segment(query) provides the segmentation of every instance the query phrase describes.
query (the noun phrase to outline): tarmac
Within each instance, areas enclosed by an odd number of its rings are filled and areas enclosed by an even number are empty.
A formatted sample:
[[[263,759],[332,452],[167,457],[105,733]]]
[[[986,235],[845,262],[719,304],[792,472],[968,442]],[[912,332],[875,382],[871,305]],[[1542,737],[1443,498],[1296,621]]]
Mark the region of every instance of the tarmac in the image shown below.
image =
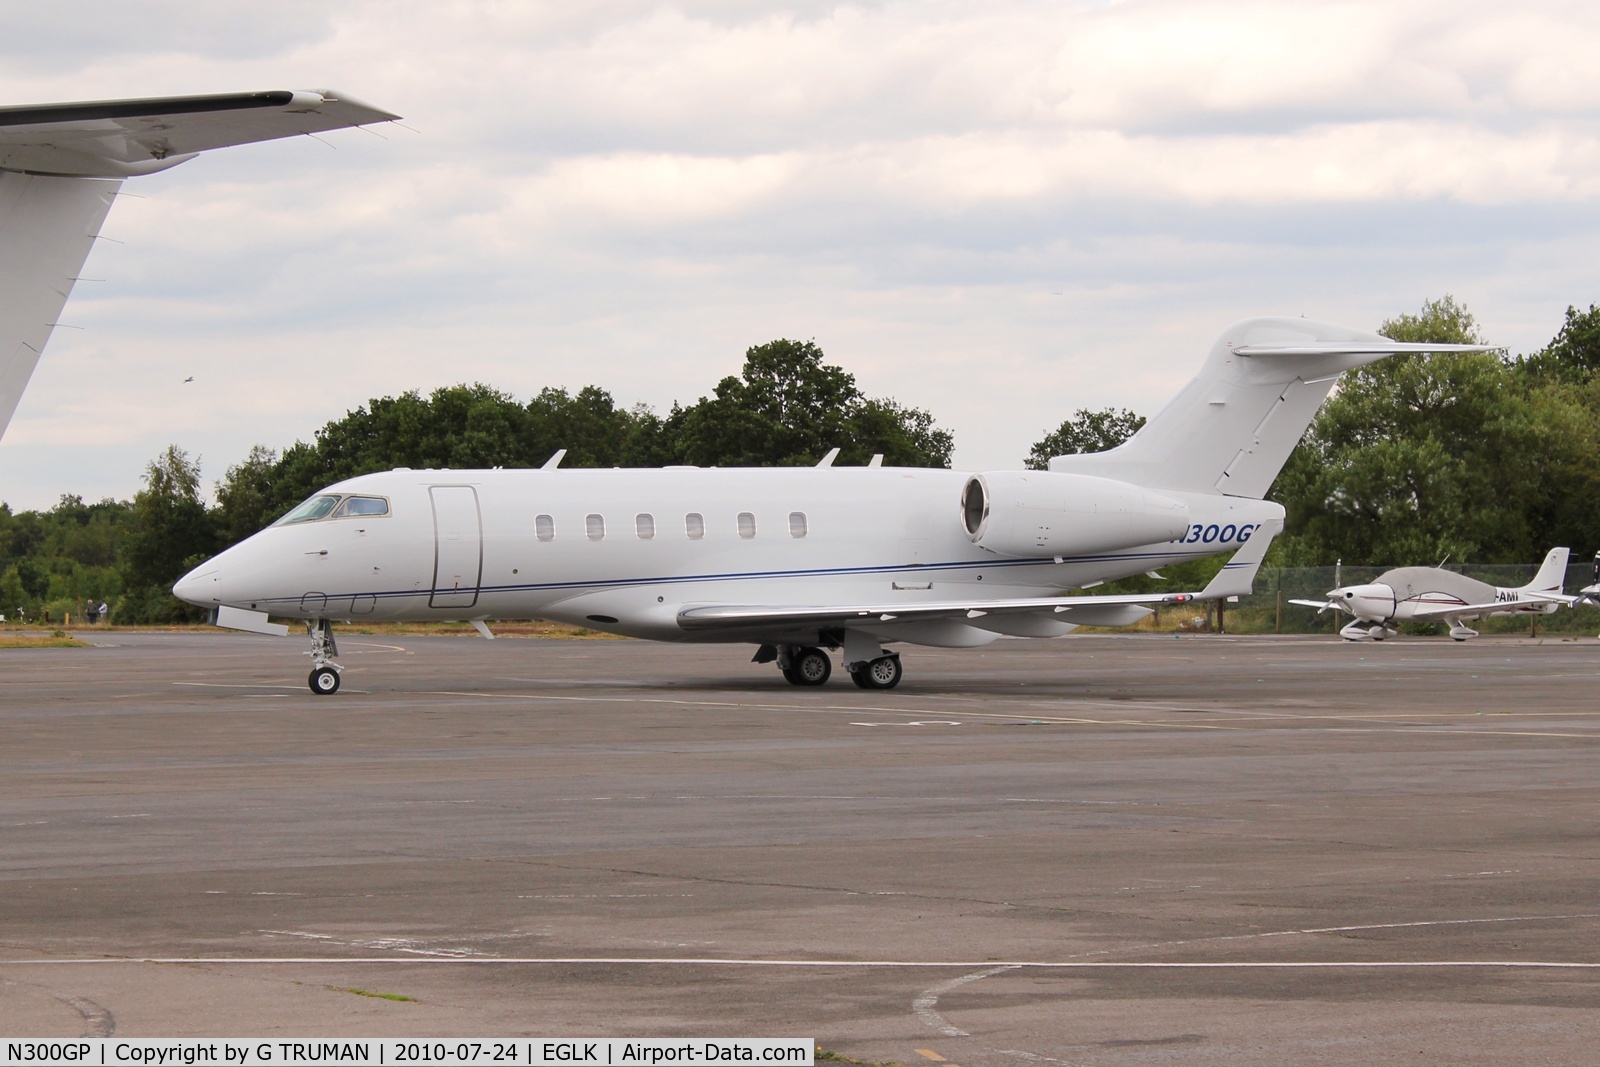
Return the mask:
[[[1428,639],[1349,645],[1330,637],[1116,635],[999,643],[982,650],[905,649],[906,679],[896,691],[792,687],[738,646],[663,646],[631,641],[341,636],[344,690],[328,698],[307,691],[305,638],[108,632],[89,636],[97,648],[0,650],[0,1036],[279,1037],[805,1037],[851,1060],[971,1066],[1594,1062],[1600,1039],[1599,641],[1591,637]]]

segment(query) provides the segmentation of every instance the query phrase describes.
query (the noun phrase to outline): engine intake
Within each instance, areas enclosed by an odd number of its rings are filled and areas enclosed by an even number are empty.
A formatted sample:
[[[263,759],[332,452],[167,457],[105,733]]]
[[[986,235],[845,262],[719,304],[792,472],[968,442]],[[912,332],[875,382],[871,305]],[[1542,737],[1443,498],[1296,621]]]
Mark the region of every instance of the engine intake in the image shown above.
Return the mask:
[[[1014,557],[1067,556],[1166,542],[1182,536],[1189,527],[1189,510],[1184,503],[1129,483],[1093,476],[1043,471],[1003,471],[975,474],[966,482],[960,502],[964,529],[974,544],[999,555]]]

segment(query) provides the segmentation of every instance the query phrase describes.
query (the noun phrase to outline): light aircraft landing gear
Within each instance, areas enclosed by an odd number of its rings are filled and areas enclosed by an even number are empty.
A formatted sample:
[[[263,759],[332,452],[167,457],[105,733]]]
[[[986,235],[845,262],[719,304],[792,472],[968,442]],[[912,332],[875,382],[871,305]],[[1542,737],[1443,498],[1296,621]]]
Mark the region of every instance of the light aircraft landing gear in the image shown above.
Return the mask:
[[[307,681],[311,690],[316,695],[330,695],[338,691],[341,680],[339,672],[344,668],[331,659],[338,654],[330,619],[307,621],[307,627],[312,643],[312,650],[306,654],[312,656],[313,666]]]

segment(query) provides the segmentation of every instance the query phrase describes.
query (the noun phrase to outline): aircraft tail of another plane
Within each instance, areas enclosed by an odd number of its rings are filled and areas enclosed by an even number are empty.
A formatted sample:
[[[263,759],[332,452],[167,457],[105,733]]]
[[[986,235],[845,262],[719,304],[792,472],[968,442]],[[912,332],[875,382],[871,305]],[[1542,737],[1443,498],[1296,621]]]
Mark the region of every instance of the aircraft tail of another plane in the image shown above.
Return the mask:
[[[1234,324],[1217,340],[1199,374],[1134,436],[1120,446],[1105,452],[1054,457],[1049,469],[1117,479],[1143,486],[1262,499],[1341,373],[1400,352],[1485,351],[1489,346],[1402,343],[1371,333],[1299,318],[1258,318]]]
[[[1564,590],[1564,584],[1570,551],[1565,547],[1557,547],[1550,550],[1533,580],[1524,586],[1519,591],[1561,594]]]
[[[398,117],[327,91],[285,91],[23,106],[0,108],[0,436],[4,433],[103,224],[122,179],[166,170],[210,149],[392,120]]]

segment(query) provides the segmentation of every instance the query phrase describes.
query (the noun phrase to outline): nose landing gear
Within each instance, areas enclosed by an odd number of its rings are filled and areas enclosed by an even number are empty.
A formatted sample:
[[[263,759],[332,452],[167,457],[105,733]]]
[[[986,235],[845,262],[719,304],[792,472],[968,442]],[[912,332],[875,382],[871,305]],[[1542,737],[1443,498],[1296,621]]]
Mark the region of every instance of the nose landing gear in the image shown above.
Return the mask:
[[[306,622],[313,648],[306,654],[312,656],[312,669],[308,678],[308,686],[315,695],[330,695],[338,691],[341,680],[339,672],[344,668],[331,659],[338,654],[330,619],[321,619]]]

